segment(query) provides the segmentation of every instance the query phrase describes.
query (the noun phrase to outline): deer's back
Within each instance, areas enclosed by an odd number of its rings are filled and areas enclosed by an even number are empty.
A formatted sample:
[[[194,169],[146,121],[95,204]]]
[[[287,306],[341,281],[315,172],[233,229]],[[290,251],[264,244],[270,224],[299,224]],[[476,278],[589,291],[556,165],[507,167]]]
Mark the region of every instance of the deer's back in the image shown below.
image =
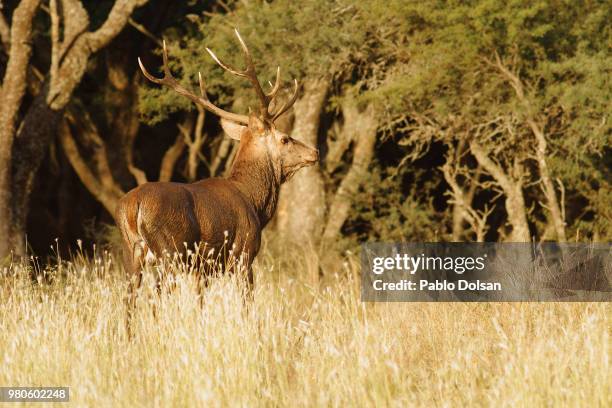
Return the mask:
[[[165,250],[169,251],[182,250],[185,242],[189,246],[199,242],[206,243],[208,247],[219,249],[224,245],[233,246],[245,250],[254,258],[259,248],[260,238],[259,222],[255,211],[232,182],[225,179],[212,178],[191,184],[159,182],[146,183],[132,190],[121,199],[118,208],[116,218],[127,244],[132,247],[140,239],[154,254],[159,255]]]

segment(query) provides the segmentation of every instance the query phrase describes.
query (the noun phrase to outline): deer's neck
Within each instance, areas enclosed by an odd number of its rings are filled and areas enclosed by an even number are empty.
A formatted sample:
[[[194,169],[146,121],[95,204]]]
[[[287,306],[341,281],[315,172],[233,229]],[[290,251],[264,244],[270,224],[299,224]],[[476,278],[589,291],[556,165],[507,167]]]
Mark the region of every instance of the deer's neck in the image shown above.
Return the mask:
[[[243,150],[241,145],[231,170],[229,178],[251,203],[257,214],[262,228],[268,223],[273,216],[277,205],[281,181],[281,173],[280,168],[277,169],[272,159],[268,156],[255,158],[251,157]]]

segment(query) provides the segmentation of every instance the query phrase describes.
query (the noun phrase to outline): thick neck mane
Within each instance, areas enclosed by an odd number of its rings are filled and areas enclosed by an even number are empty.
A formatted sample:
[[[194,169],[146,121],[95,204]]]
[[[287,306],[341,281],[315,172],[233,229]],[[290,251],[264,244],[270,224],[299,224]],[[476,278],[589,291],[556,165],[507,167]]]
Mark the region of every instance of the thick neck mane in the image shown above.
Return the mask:
[[[228,179],[233,182],[251,203],[259,218],[262,229],[267,224],[274,214],[278,200],[281,181],[281,170],[275,166],[273,160],[269,155],[253,154],[255,149],[250,140],[245,140],[241,142]]]

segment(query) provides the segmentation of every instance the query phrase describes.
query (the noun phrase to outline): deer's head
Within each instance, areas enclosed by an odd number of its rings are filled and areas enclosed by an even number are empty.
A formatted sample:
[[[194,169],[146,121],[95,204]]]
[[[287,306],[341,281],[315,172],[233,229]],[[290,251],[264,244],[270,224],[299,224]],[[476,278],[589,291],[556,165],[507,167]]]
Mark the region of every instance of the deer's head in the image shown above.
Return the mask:
[[[208,99],[204,82],[199,72],[200,96],[195,94],[180,84],[173,76],[169,68],[166,44],[163,44],[163,64],[164,76],[160,78],[153,77],[144,67],[140,59],[138,60],[141,69],[146,78],[155,83],[167,86],[201,106],[205,109],[221,117],[221,124],[226,134],[233,139],[241,141],[241,151],[247,152],[256,159],[269,159],[281,174],[281,181],[286,181],[299,169],[317,162],[319,155],[317,149],[310,147],[299,141],[276,129],[275,121],[296,102],[298,91],[298,82],[294,78],[294,89],[290,98],[282,104],[277,104],[277,98],[280,87],[280,67],[277,68],[276,79],[269,92],[264,91],[258,79],[253,61],[250,52],[237,30],[234,31],[244,52],[246,66],[245,70],[238,70],[221,61],[210,49],[206,49],[212,57],[221,67],[235,75],[246,78],[251,82],[260,103],[259,112],[248,115],[238,114],[226,111],[216,106]]]
[[[220,120],[224,131],[230,138],[240,141],[241,145],[240,151],[256,161],[267,159],[278,171],[282,182],[287,181],[298,170],[303,167],[315,164],[318,160],[318,150],[308,146],[277,129],[273,122],[262,121],[257,115],[251,113],[248,125],[242,125],[224,119]]]

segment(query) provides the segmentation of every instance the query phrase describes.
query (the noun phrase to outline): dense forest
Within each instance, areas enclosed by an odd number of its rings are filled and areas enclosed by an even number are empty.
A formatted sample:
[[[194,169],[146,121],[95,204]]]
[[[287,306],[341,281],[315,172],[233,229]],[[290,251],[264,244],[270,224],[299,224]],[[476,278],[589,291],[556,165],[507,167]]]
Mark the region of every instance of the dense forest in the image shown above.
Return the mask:
[[[260,79],[273,83],[278,65],[288,98],[293,77],[300,82],[299,99],[277,125],[297,139],[320,148],[320,165],[304,169],[283,187],[276,217],[268,231],[286,243],[342,250],[353,249],[362,241],[609,241],[612,237],[611,142],[612,4],[607,1],[436,1],[366,0],[250,1],[146,0],[0,0],[0,259],[11,253],[25,254],[24,241],[35,254],[48,254],[51,245],[74,246],[78,239],[88,243],[112,239],[113,212],[121,195],[146,181],[190,181],[226,174],[238,144],[223,136],[218,119],[169,90],[148,82],[138,68],[138,56],[154,75],[160,72],[162,40],[166,42],[172,70],[184,85],[197,90],[199,72],[203,73],[211,100],[230,111],[247,113],[257,99],[248,82],[224,72],[206,52],[206,47],[237,67],[244,63],[233,29],[238,28],[254,57]]]

